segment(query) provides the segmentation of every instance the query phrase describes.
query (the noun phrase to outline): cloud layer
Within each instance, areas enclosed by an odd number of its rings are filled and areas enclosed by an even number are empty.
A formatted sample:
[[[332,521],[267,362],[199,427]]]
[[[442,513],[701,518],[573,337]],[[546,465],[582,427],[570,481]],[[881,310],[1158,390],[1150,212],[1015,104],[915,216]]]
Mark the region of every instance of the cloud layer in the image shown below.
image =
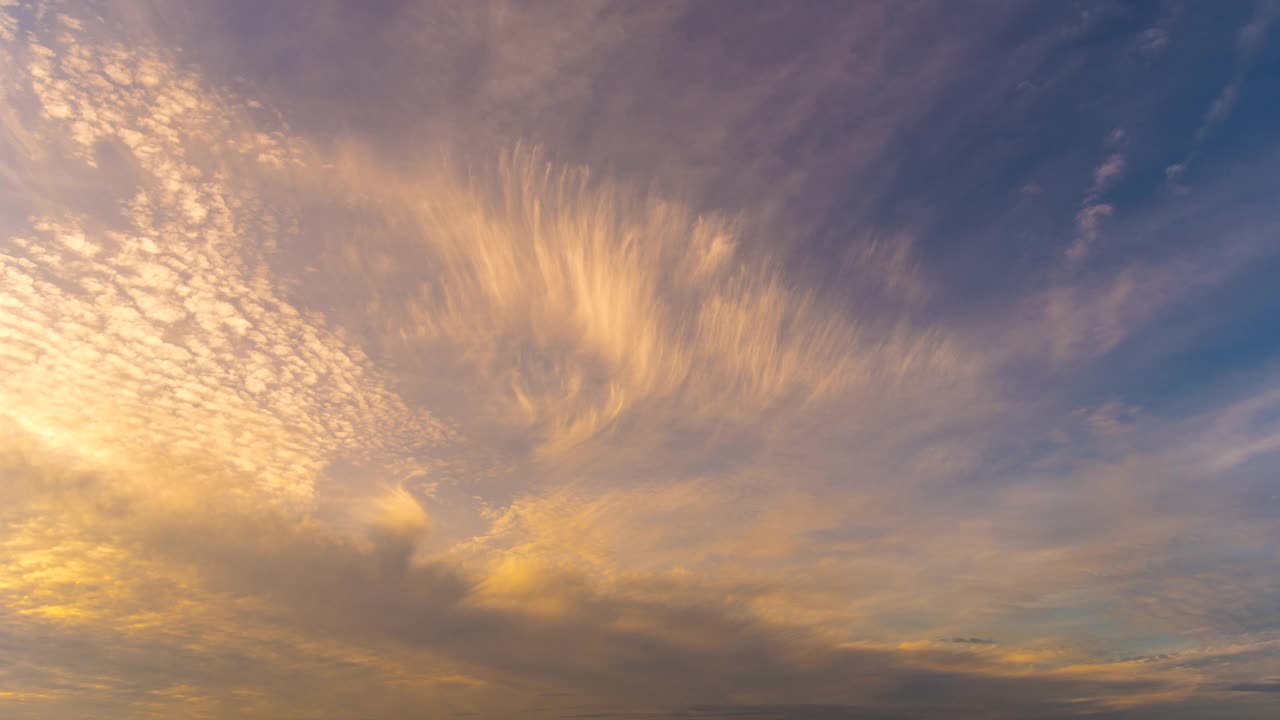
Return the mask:
[[[713,4],[353,8],[319,3],[308,14],[244,9],[252,30],[215,5],[20,3],[0,6],[0,676],[0,715],[17,718],[283,717],[1118,718],[1272,717],[1280,668],[1274,472],[1280,402],[1265,351],[1218,374],[1213,348],[1245,344],[1222,316],[1268,306],[1255,273],[1275,262],[1275,214],[1260,187],[1270,177],[1264,154],[1168,184],[1161,168],[1171,154],[1208,152],[1207,130],[1157,152],[1136,109],[1081,124],[1082,164],[984,145],[1002,110],[1032,122],[1104,53],[1127,59],[1119,75],[1180,58],[1177,12],[1124,32],[1123,48],[1079,50],[1116,18],[1098,10],[1048,17],[992,3],[948,33],[928,7],[869,4],[843,12],[764,5],[727,16]],[[1228,65],[1264,65],[1272,12],[1267,4],[1223,33]],[[999,39],[1029,70],[992,72],[983,48]],[[942,190],[926,179],[939,155],[954,179]],[[1203,125],[1225,134],[1233,103]],[[1000,200],[970,195],[966,176]]]

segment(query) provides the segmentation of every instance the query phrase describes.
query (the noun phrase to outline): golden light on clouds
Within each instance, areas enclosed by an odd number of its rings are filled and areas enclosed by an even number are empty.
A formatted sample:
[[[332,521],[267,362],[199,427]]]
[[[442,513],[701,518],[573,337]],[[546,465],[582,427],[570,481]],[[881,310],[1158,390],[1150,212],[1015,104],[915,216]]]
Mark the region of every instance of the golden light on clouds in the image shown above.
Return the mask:
[[[796,58],[747,80],[723,68],[694,6],[568,7],[434,6],[356,10],[319,2],[285,31],[257,11],[133,2],[0,2],[0,718],[693,717],[854,718],[1194,717],[1219,702],[1242,718],[1265,717],[1280,664],[1275,623],[1271,526],[1219,487],[1266,496],[1252,472],[1276,449],[1276,391],[1264,388],[1169,415],[1106,394],[1111,371],[1095,370],[1171,303],[1269,253],[1250,240],[1194,278],[1185,271],[1206,253],[1094,268],[1082,252],[1032,279],[986,278],[991,297],[965,305],[969,269],[943,272],[926,212],[901,227],[847,231],[826,206],[834,164],[853,164],[890,135],[872,121],[844,150],[793,158],[830,118],[787,94],[811,83],[849,83],[890,107],[897,96],[849,68],[828,77]],[[1095,206],[1137,168],[1114,132],[1084,197]],[[859,26],[889,21],[853,7],[813,55],[872,40]],[[1089,253],[1105,252],[1106,229],[1122,215],[1108,203],[1089,228]],[[656,127],[647,114],[665,96],[689,129]],[[812,120],[784,113],[750,124],[757,103],[788,104]],[[386,66],[417,57],[425,66],[373,74],[355,47]],[[646,87],[668,51],[685,61]],[[546,43],[573,33],[584,43],[561,53]]]

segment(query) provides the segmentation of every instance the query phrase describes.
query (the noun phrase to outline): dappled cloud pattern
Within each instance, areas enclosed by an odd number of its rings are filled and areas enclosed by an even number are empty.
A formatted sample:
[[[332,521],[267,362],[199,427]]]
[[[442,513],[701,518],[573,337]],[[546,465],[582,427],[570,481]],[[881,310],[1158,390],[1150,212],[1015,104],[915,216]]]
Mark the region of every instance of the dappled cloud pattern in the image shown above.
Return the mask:
[[[433,92],[405,158],[385,149],[389,126],[325,131],[297,108],[314,104],[220,68],[191,29],[219,11],[196,3],[179,11],[142,2],[0,2],[0,716],[11,718],[691,717],[700,718],[1195,718],[1226,704],[1235,718],[1272,717],[1280,657],[1275,523],[1239,499],[1266,495],[1265,464],[1280,447],[1280,391],[1256,382],[1174,415],[1106,395],[1104,362],[1168,310],[1272,257],[1275,249],[1242,229],[1222,254],[1188,243],[1157,259],[1103,261],[1135,160],[1125,133],[1112,134],[1063,213],[1063,246],[1031,281],[990,285],[1002,299],[967,315],[951,307],[922,230],[898,228],[861,233],[828,259],[785,232],[819,222],[786,214],[838,205],[789,170],[774,202],[709,207],[705,166],[636,175],[636,163],[614,167],[555,132],[496,129],[546,112],[542,94],[582,108],[610,70],[582,58],[660,55],[667,34],[696,33],[697,17],[583,4],[594,41],[563,57],[505,45],[495,68],[527,52],[528,76],[455,82],[441,74],[387,92]],[[319,2],[292,39],[350,31],[441,45],[431,57],[470,58],[473,38],[524,22],[532,38],[564,34],[568,18],[508,7],[413,12],[385,21]],[[753,107],[795,74],[781,66],[724,96],[725,107]],[[768,167],[741,165],[743,194],[768,193]],[[878,123],[847,157],[858,162],[889,133]],[[492,114],[481,141],[464,135],[468,116]],[[1147,61],[1166,48],[1144,33]],[[677,192],[653,179],[694,178]],[[671,131],[715,137],[710,125]],[[859,22],[882,21],[870,3]]]

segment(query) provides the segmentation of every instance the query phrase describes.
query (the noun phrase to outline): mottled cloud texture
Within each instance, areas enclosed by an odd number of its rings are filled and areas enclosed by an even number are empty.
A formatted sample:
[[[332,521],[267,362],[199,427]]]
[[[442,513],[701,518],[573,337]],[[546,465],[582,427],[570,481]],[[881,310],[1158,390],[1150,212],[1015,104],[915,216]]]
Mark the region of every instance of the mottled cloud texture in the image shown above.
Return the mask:
[[[1220,45],[1182,49],[1181,24],[1202,22],[1176,7],[1148,17],[1104,4],[1048,10],[1007,4],[877,3],[836,6],[781,3],[193,3],[0,1],[0,717],[21,719],[160,718],[1272,718],[1280,707],[1280,565],[1275,474],[1280,414],[1269,325],[1275,261],[1274,137],[1253,138],[1254,153],[1214,152],[1239,119],[1267,115],[1243,100],[1272,58],[1269,3],[1215,28]],[[1224,70],[1183,91],[1149,79],[1192,52]],[[1147,119],[1181,107],[1180,129],[1157,132]],[[1183,162],[1173,188],[1163,168]]]

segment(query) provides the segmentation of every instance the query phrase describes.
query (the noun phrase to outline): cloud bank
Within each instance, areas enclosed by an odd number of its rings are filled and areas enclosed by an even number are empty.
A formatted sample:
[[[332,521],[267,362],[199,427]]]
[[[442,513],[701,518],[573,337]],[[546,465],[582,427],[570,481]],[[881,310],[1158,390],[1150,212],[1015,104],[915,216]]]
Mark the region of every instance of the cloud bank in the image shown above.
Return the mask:
[[[1086,13],[1014,44],[1038,82],[1000,75],[962,102],[953,89],[976,86],[983,43],[1026,17],[994,4],[915,62],[898,57],[909,44],[942,37],[928,7],[867,5],[838,16],[761,5],[717,26],[715,10],[673,4],[459,8],[415,4],[367,11],[322,4],[288,32],[289,12],[246,31],[210,5],[30,3],[0,6],[0,715],[17,718],[407,717],[1010,718],[1272,717],[1280,660],[1272,481],[1280,397],[1267,379],[1247,376],[1165,404],[1137,396],[1130,368],[1177,367],[1190,330],[1168,331],[1170,317],[1185,318],[1274,257],[1265,207],[1224,205],[1256,168],[1163,204],[1121,201],[1156,166],[1127,119],[1091,131],[1092,164],[1062,196],[1056,240],[1015,280],[989,278],[976,301],[939,267],[936,227],[889,220],[912,204],[876,147],[894,147],[904,171],[920,159],[897,145],[917,127],[931,128],[923,146],[964,156],[968,124],[1071,78],[1054,60],[1099,21]],[[737,64],[726,49],[777,24],[815,34],[811,57],[780,42]],[[870,108],[845,128],[811,101],[844,84]],[[1238,36],[1238,62],[1261,62],[1268,17],[1262,10]],[[880,174],[882,206],[846,199],[838,183]],[[1178,33],[1138,34],[1145,64],[1177,54]],[[415,56],[427,69],[375,84],[368,67]],[[351,80],[380,103],[358,118],[338,91]],[[689,61],[682,76],[631,61],[667,55]],[[333,61],[364,44],[375,60]],[[444,109],[408,112],[423,97]]]

